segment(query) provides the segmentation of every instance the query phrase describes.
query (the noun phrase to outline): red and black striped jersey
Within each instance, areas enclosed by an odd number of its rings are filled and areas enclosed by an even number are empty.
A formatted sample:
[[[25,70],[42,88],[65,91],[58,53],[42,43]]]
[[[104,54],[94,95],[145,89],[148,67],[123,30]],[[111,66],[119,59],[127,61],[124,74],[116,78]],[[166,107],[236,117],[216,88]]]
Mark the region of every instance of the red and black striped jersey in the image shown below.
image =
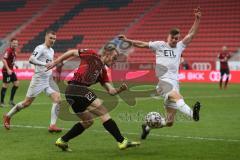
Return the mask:
[[[10,69],[12,70],[13,68],[16,57],[16,52],[13,48],[9,47],[10,48],[7,48],[4,54],[4,57],[3,57],[6,61]],[[7,70],[5,66],[3,66],[2,72],[7,72]]]
[[[99,55],[93,50],[85,49],[80,49],[78,53],[79,53],[79,57],[81,58],[81,62],[77,70],[74,74],[73,78],[71,80],[73,83],[87,86],[91,86],[91,85],[99,82],[103,85],[104,83],[109,82],[109,78],[107,74],[107,70],[106,70],[105,66],[101,60]]]

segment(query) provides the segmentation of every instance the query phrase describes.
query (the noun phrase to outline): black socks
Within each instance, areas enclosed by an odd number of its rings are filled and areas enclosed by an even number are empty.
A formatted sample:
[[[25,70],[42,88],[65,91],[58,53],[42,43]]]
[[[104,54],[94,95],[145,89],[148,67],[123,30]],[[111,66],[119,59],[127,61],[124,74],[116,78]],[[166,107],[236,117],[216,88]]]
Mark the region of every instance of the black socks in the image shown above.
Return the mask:
[[[67,142],[77,136],[81,134],[85,129],[82,125],[81,123],[78,123],[74,125],[62,138],[63,141]]]
[[[107,120],[107,121],[103,123],[104,128],[117,140],[115,141],[121,142],[119,143],[123,142],[124,138],[121,134],[119,129],[117,125],[114,120],[111,119]]]
[[[7,88],[2,87],[1,92],[1,103],[4,103],[4,100]]]
[[[17,92],[15,91],[19,88],[17,86],[13,86],[11,90],[10,102],[11,101],[13,101],[15,93]]]

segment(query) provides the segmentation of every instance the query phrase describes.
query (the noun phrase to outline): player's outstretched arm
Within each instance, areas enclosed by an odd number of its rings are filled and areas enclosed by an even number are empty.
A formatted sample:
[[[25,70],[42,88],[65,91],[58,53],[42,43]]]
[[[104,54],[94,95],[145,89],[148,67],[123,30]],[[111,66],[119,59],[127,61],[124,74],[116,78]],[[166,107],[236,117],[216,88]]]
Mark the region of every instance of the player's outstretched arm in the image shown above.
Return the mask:
[[[103,87],[107,90],[110,95],[114,95],[113,96],[118,94],[128,89],[127,85],[125,83],[121,83],[123,84],[118,88],[114,88],[111,83],[107,82],[105,83],[104,83]]]
[[[195,20],[194,23],[188,33],[183,39],[183,41],[182,39],[183,44],[188,45],[192,40],[196,34],[197,34],[200,22],[201,16],[201,12],[200,8],[196,8],[198,9],[194,9]]]
[[[128,39],[125,35],[120,35],[117,37],[121,40],[132,43],[134,47],[141,48],[149,48],[149,46],[148,42],[146,42],[135,40]]]
[[[75,56],[79,56],[78,54],[78,50],[76,49],[72,49],[74,50],[70,50],[66,52],[51,63],[46,64],[47,71],[53,68],[58,64],[63,62],[63,61],[67,59]]]

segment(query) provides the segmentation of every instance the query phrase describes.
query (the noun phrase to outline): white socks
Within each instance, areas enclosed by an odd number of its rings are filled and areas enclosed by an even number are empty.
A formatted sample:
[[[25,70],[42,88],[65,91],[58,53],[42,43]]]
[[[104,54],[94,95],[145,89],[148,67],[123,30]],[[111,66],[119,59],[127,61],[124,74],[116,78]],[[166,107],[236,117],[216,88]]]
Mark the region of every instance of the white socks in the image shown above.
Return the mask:
[[[57,120],[60,108],[59,104],[55,103],[53,103],[51,111],[51,120],[50,125],[55,125]],[[6,116],[11,117],[25,107],[23,106],[22,102],[20,102],[14,106],[6,115]]]
[[[183,99],[181,99],[176,102],[177,106],[177,109],[183,113],[190,117],[193,117],[193,112],[191,108],[185,103]]]
[[[14,106],[6,115],[9,117],[11,117],[19,111],[25,107],[23,106],[22,102],[20,102]]]
[[[55,125],[57,120],[60,108],[59,104],[57,103],[53,103],[51,111],[51,118],[50,125]]]

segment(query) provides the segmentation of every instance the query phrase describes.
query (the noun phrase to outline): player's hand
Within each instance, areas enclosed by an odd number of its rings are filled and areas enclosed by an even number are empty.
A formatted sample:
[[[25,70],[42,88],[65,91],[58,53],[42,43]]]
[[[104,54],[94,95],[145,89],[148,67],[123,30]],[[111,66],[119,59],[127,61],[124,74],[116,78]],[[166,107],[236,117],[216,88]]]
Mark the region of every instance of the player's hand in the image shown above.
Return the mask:
[[[199,6],[198,8],[194,9],[194,14],[196,19],[200,19],[201,17],[201,11]]]
[[[45,71],[47,71],[55,67],[57,65],[53,62],[49,62],[51,63],[47,63],[46,66],[47,70]]]
[[[7,70],[8,75],[12,75],[12,70]]]
[[[118,35],[118,38],[121,40],[126,40],[128,38],[124,35]]]
[[[120,85],[120,90],[123,91],[127,90],[128,88],[127,84],[126,83],[122,83],[121,87]]]

